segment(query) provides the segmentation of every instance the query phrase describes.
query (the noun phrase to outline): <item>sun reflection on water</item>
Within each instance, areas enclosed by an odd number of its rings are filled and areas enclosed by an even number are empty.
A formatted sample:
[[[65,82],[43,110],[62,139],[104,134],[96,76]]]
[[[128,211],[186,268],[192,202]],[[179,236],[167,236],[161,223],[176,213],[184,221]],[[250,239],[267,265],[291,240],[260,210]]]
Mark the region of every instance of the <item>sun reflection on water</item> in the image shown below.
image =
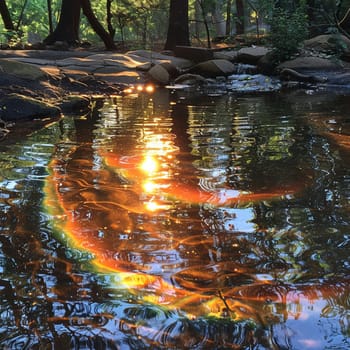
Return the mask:
[[[51,164],[52,177],[47,180],[47,205],[59,203],[60,213],[54,214],[59,231],[70,237],[76,247],[91,254],[96,271],[105,271],[114,276],[113,289],[125,290],[140,303],[149,303],[180,312],[190,319],[203,316],[239,320],[253,320],[264,325],[291,319],[306,320],[311,315],[315,316],[320,310],[311,309],[317,300],[323,301],[317,305],[326,305],[325,299],[333,293],[320,286],[301,285],[300,290],[289,283],[303,274],[300,260],[309,253],[310,245],[297,243],[303,239],[303,231],[294,243],[299,250],[292,251],[290,238],[295,232],[278,231],[259,224],[259,220],[273,221],[273,200],[282,201],[287,213],[289,202],[302,186],[263,186],[261,193],[232,187],[227,174],[233,166],[238,173],[239,182],[245,180],[243,171],[246,164],[232,162],[245,155],[250,144],[241,143],[233,156],[224,142],[230,142],[230,137],[220,135],[226,128],[217,128],[213,122],[203,131],[197,120],[190,135],[195,152],[181,153],[172,119],[155,112],[149,102],[134,120],[128,114],[118,113],[118,122],[100,121],[100,130],[95,131],[99,139],[92,146],[85,144],[72,150],[67,157]],[[318,289],[323,291],[314,296],[309,290]],[[345,289],[338,294],[345,294]]]

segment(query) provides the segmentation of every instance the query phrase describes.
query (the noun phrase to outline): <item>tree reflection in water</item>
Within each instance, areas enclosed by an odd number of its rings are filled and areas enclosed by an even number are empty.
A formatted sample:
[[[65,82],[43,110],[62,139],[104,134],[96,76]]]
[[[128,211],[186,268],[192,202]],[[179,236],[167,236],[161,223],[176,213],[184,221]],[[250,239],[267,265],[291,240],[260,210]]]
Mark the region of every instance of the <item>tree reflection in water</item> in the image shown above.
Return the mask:
[[[280,104],[266,96],[236,102],[227,97],[202,106],[196,101],[174,103],[165,99],[170,95],[157,92],[153,96],[125,97],[105,104],[101,112],[86,119],[64,120],[45,184],[45,205],[50,208],[51,223],[39,213],[23,221],[23,211],[40,202],[38,198],[20,206],[20,213],[7,214],[4,224],[15,228],[16,236],[7,232],[2,235],[2,253],[9,259],[4,263],[6,272],[14,269],[22,273],[3,282],[2,324],[8,335],[2,334],[2,344],[9,348],[32,348],[53,344],[58,348],[199,348],[259,348],[275,349],[284,348],[321,349],[325,343],[347,345],[349,303],[347,242],[343,222],[350,218],[340,206],[325,208],[325,188],[335,193],[339,188],[328,186],[335,178],[338,186],[345,184],[335,169],[325,175],[325,170],[335,165],[333,155],[326,151],[317,136],[310,136],[306,119],[287,117],[293,105]],[[211,200],[218,193],[240,195],[240,200]],[[27,234],[39,224],[41,234]],[[55,225],[57,240],[52,237],[52,225]],[[341,215],[343,220],[339,223],[330,220]],[[322,213],[333,214],[319,220]],[[22,219],[13,224],[14,216]],[[323,160],[315,168],[315,160]]]

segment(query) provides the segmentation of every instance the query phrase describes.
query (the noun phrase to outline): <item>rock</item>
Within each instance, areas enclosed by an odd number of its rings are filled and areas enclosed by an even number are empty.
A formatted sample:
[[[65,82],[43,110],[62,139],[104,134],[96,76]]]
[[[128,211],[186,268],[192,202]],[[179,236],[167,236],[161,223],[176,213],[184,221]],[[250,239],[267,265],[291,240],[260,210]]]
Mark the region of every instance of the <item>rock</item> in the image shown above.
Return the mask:
[[[66,96],[63,100],[60,105],[60,107],[63,113],[86,113],[90,111],[91,107],[91,101],[89,98],[81,96],[72,95],[70,96]]]
[[[340,59],[345,62],[350,62],[350,52],[346,52],[348,53],[344,53],[340,55]]]
[[[215,50],[213,59],[225,59],[230,61],[231,62],[236,62],[238,57],[238,52],[235,50],[223,50],[221,51],[216,51]]]
[[[31,64],[19,62],[14,60],[8,59],[0,59],[0,71],[21,78],[29,80],[41,80],[47,78],[47,74],[38,67]]]
[[[90,73],[110,74],[113,75],[116,73],[128,71],[129,69],[126,68],[120,65],[114,65],[112,66],[107,66],[101,67],[95,66],[97,67],[92,70],[90,67]]]
[[[122,72],[118,72],[114,74],[110,74],[95,73],[94,76],[98,81],[101,81],[112,84],[112,85],[116,84],[129,85],[142,84],[146,83],[146,79],[144,75],[140,72],[126,70]],[[92,89],[93,91],[93,86]]]
[[[90,74],[88,73],[91,73],[82,67],[70,66],[68,67],[64,67],[60,69],[61,76],[62,75],[71,77],[75,79],[79,79]],[[90,70],[90,68],[88,68],[86,69]]]
[[[151,80],[155,82],[160,84],[165,85],[169,83],[171,79],[178,75],[178,71],[176,67],[173,64],[169,63],[159,63],[161,64],[157,64],[151,68],[148,72],[148,74]]]
[[[161,63],[171,63],[179,69],[187,69],[193,66],[193,61],[184,58],[167,55],[159,53],[153,51],[143,50],[137,50],[133,51],[130,51],[125,54],[130,58],[139,61],[138,65],[146,62],[150,62],[154,64]]]
[[[325,83],[328,79],[324,77],[314,76],[316,75],[303,74],[292,69],[288,68],[284,68],[280,73],[280,76],[282,80],[295,81],[309,83]]]
[[[40,101],[36,99],[16,93],[13,93],[6,96],[0,100],[0,118],[5,121],[15,121],[32,119],[50,117],[56,118],[61,114],[61,110],[59,108],[52,105],[46,102]]]
[[[257,68],[260,73],[267,75],[273,75],[275,71],[276,65],[276,59],[273,52],[271,51],[268,52],[268,53],[260,58],[257,63]]]
[[[98,61],[87,58],[73,57],[68,57],[70,58],[66,58],[59,60],[57,60],[56,63],[58,67],[74,66],[83,67],[91,67],[91,65],[96,65],[96,62],[99,66],[103,66],[104,64],[103,60],[100,60]]]
[[[346,86],[350,86],[350,73],[349,73],[345,72],[347,73],[336,74],[332,74],[328,79],[328,83],[333,85]]]
[[[214,59],[208,61],[202,62],[194,66],[190,71],[192,73],[202,75],[206,77],[227,76],[235,72],[236,69],[233,63],[227,60],[223,59]]]
[[[41,37],[38,33],[32,32],[29,31],[28,34],[27,40],[29,44],[33,44],[40,43],[42,42],[42,38]]]
[[[331,34],[327,35],[320,35],[310,39],[304,41],[304,48],[312,50],[329,54],[333,54],[350,53],[350,39],[343,35],[339,34]]]
[[[170,81],[170,75],[166,68],[161,65],[162,64],[158,64],[154,66],[148,71],[148,74],[151,80],[157,83],[159,83],[165,85],[169,83]]]
[[[267,54],[270,50],[267,48],[259,46],[256,46],[252,47],[245,47],[239,50],[237,54],[237,59],[239,62],[256,65],[261,58]]]
[[[203,76],[195,74],[186,73],[181,75],[174,80],[175,84],[194,85],[200,84],[199,85],[208,83],[207,82],[207,81]]]
[[[148,62],[141,64],[137,66],[136,65],[136,70],[147,72],[148,71],[152,68],[152,63]]]
[[[120,93],[121,89],[118,87],[113,85],[106,81],[108,78],[113,83],[117,77],[108,75],[106,76],[98,76],[88,75],[81,78],[78,82],[74,80],[72,81],[71,85],[75,86],[74,91],[81,91],[84,93],[91,93],[91,91],[100,94],[112,95]],[[81,84],[86,87],[80,89],[79,86]],[[77,82],[79,85],[77,86]]]
[[[37,67],[40,66],[40,67],[47,66],[52,64],[52,61],[51,61],[47,59],[41,58],[24,57],[18,56],[20,57],[8,57],[12,60],[18,62],[26,63],[31,64]]]
[[[328,59],[317,57],[297,57],[297,58],[284,62],[277,66],[276,70],[279,72],[286,68],[292,69],[298,72],[309,71],[333,71],[341,69],[340,64],[335,63]]]
[[[213,50],[206,48],[201,47],[181,46],[176,46],[174,50],[174,52],[175,56],[188,59],[194,62],[201,62],[213,59],[214,55]]]

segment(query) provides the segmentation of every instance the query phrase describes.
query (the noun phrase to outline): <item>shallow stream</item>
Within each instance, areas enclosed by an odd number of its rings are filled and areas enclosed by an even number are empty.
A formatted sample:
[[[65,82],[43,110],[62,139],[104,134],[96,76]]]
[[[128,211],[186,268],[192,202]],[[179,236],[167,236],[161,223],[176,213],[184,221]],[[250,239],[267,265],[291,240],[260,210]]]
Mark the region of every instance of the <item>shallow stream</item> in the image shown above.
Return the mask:
[[[232,94],[205,96],[200,94],[163,90],[152,92],[141,92],[97,101],[98,108],[86,116],[67,116],[60,121],[15,142],[9,137],[0,144],[0,349],[324,349],[350,349],[350,99],[347,93],[299,91],[243,96]]]

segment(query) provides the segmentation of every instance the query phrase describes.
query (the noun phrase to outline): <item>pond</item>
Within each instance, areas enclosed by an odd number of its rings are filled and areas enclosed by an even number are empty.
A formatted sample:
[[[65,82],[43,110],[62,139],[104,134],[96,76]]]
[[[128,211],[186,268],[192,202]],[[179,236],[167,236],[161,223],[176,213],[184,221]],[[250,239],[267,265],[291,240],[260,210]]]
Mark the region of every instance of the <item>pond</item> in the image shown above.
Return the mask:
[[[153,92],[142,92],[96,100],[96,109],[87,116],[69,116],[13,143],[10,137],[1,142],[0,175],[0,349],[338,349],[350,349],[350,257],[350,99],[347,93],[302,90],[247,96],[191,93],[159,89]]]

